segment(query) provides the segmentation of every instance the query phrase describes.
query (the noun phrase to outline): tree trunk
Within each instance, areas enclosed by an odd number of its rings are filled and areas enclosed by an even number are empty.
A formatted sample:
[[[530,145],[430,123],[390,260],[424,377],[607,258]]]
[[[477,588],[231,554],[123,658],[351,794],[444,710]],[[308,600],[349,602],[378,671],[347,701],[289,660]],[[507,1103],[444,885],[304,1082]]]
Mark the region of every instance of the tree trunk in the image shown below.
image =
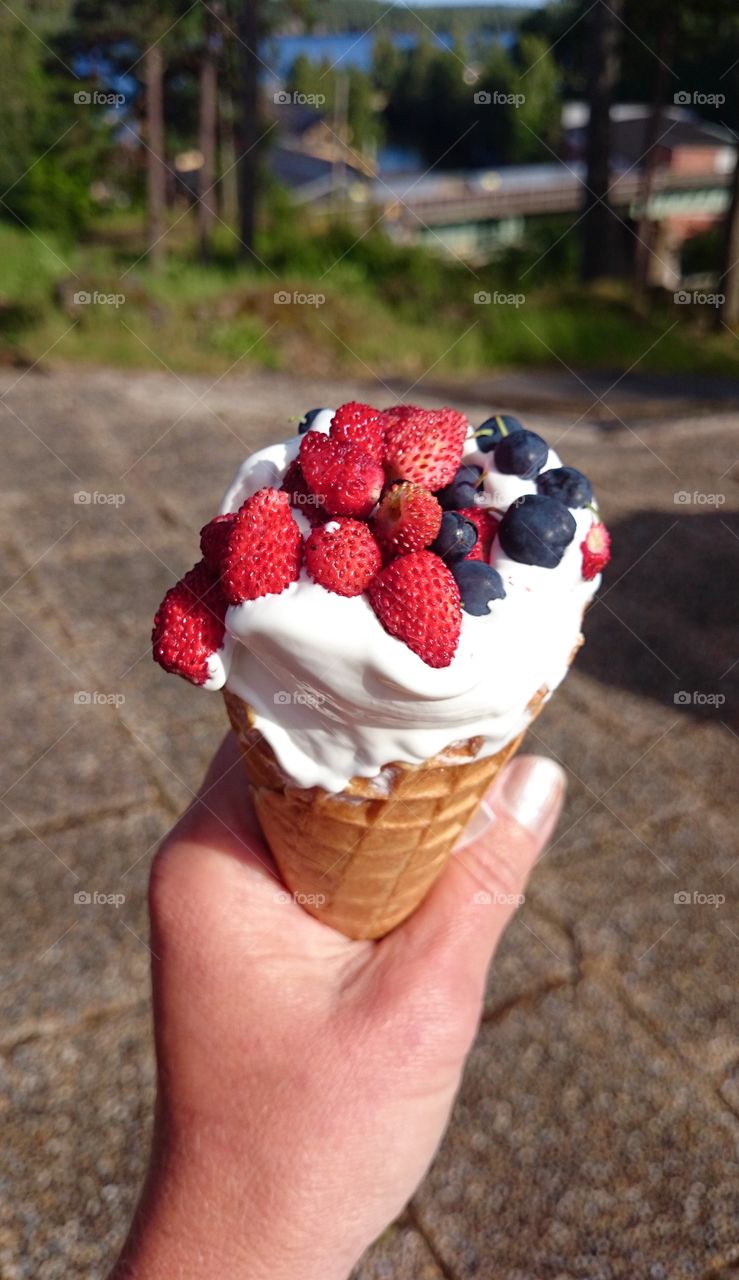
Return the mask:
[[[733,327],[739,323],[739,147],[732,181],[730,203],[724,226],[722,271],[720,276],[718,292],[724,294],[724,300],[717,314],[718,323]]]
[[[582,277],[586,282],[611,274],[615,243],[613,214],[607,201],[610,178],[610,160],[611,142],[610,111],[613,95],[619,72],[620,17],[624,0],[598,0],[589,13],[589,59],[587,96],[590,109],[586,149],[586,187],[583,206],[582,235]]]
[[[215,181],[216,132],[218,91],[217,76],[217,38],[210,13],[206,12],[205,46],[200,68],[199,87],[199,148],[203,157],[200,173],[198,212],[198,233],[200,256],[206,263],[211,257],[211,239],[215,216],[215,193],[213,189]]]
[[[650,268],[655,242],[655,226],[648,216],[648,208],[659,166],[658,142],[664,130],[664,108],[667,88],[668,66],[673,54],[675,33],[675,24],[665,15],[659,33],[656,52],[658,56],[652,105],[645,132],[644,145],[645,155],[637,204],[640,208],[634,263],[634,282],[637,295],[644,296],[649,284]]]
[[[163,60],[160,44],[154,42],[145,53],[147,168],[147,200],[148,210],[147,249],[149,264],[154,270],[160,266],[164,256],[166,190],[165,139],[163,105]]]
[[[238,44],[237,52],[238,66],[236,109],[237,184],[238,188],[240,255],[246,261],[254,261],[254,248],[258,175],[258,88],[259,64],[257,49],[260,29],[258,0],[241,0],[237,24]]]

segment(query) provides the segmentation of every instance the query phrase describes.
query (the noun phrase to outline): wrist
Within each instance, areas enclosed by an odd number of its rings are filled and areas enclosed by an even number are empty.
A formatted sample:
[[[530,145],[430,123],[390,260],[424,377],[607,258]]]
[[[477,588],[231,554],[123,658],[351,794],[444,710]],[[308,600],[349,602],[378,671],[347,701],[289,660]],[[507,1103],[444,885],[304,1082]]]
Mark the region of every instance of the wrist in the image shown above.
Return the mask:
[[[244,1194],[245,1177],[243,1167],[230,1174],[219,1161],[194,1163],[159,1159],[149,1174],[126,1246],[109,1280],[172,1280],[212,1280],[213,1276],[228,1276],[230,1280],[346,1280],[359,1256],[329,1240],[325,1222],[311,1221],[280,1204],[260,1206]]]

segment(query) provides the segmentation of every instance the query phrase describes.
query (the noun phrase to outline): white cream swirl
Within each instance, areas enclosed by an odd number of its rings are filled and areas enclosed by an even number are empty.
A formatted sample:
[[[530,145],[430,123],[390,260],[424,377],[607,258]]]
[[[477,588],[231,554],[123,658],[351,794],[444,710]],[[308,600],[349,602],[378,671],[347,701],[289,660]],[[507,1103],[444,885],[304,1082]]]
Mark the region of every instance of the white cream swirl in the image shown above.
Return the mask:
[[[448,668],[432,668],[382,627],[365,596],[344,598],[314,583],[305,572],[285,591],[229,608],[226,615],[227,641],[211,662],[208,688],[227,687],[254,707],[257,728],[269,742],[286,774],[300,787],[320,786],[336,793],[354,776],[373,777],[394,760],[417,764],[470,737],[481,737],[483,755],[496,753],[526,727],[531,699],[543,686],[552,692],[566,674],[571,654],[579,639],[582,614],[599,584],[582,580],[580,545],[595,516],[588,510],[576,511],[577,532],[557,569],[545,569],[517,563],[504,556],[496,540],[490,560],[503,576],[507,593],[482,618],[463,613],[459,646]],[[220,510],[235,511],[250,495],[266,485],[278,486],[300,447],[300,436],[255,453],[240,467]],[[464,458],[485,468],[484,489],[498,511],[523,494],[537,491],[534,483],[496,473],[491,454],[478,453],[471,433]],[[328,430],[331,410],[315,419],[311,429]],[[546,469],[562,465],[555,452],[550,451]],[[304,532],[310,527],[298,511],[295,516]]]

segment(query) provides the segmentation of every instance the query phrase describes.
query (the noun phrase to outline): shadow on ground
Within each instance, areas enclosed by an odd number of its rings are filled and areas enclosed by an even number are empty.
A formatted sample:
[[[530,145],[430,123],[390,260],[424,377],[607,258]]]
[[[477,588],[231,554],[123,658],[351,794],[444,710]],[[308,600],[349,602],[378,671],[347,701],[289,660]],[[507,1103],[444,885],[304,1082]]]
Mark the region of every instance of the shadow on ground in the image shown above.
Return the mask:
[[[612,526],[613,557],[601,592],[588,613],[584,626],[586,642],[578,658],[578,669],[595,679],[676,708],[696,718],[715,718],[716,714],[736,728],[739,724],[739,600],[735,586],[739,581],[739,515],[721,510],[703,514],[681,514],[678,506],[675,512],[639,511]]]

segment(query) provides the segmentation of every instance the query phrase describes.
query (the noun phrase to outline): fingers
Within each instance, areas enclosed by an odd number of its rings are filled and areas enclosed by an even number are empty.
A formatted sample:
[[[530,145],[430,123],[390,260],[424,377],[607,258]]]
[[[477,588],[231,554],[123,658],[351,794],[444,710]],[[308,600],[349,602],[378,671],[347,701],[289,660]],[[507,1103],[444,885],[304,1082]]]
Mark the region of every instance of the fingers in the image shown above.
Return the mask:
[[[564,771],[553,761],[542,757],[522,756],[515,758],[497,778],[440,879],[416,913],[389,938],[408,960],[411,954],[419,955],[428,977],[433,966],[461,967],[467,976],[482,981],[489,962],[504,929],[522,900],[530,871],[546,845],[559,817],[566,785]]]
[[[249,783],[243,767],[240,748],[233,732],[228,732],[209,766],[198,792],[170,835],[169,840],[184,840],[233,854],[241,860],[257,862],[274,874],[273,860],[264,842],[251,800]]]

